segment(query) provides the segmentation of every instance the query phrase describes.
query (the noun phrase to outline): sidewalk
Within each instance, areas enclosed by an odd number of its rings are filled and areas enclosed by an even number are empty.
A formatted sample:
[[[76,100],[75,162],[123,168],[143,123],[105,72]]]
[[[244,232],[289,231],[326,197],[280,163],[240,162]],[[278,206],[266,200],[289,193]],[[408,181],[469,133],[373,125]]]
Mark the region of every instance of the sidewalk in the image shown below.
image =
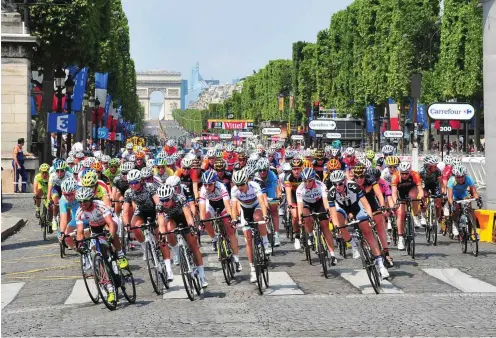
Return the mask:
[[[6,213],[2,213],[1,218],[1,241],[3,241],[14,234],[14,233],[18,231],[26,224],[26,220],[14,215],[6,215]]]
[[[30,212],[32,212],[34,217],[34,208],[31,194],[4,194],[2,196],[1,217],[1,241],[3,241],[21,229],[27,222],[29,218]]]

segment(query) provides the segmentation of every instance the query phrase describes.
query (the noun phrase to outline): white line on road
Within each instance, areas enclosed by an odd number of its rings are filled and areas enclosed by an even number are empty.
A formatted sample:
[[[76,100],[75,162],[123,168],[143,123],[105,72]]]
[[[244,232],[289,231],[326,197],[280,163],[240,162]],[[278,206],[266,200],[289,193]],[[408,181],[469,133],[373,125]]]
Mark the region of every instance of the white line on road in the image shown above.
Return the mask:
[[[89,296],[83,279],[80,279],[75,282],[74,286],[70,295],[66,300],[64,304],[68,305],[73,304],[80,304],[92,302]],[[97,291],[96,286],[93,279],[88,279],[88,285],[92,292],[92,294]]]
[[[163,299],[187,299],[188,297],[182,280],[181,275],[176,275],[173,281],[169,283],[169,289],[165,290],[164,289]]]
[[[374,294],[375,292],[371,285],[370,281],[366,272],[364,269],[347,270],[341,269],[334,270],[339,272],[341,277],[345,279],[362,292],[362,294]],[[392,294],[401,294],[404,292],[397,288],[392,284],[386,280],[381,280],[381,293]]]
[[[14,300],[17,295],[24,285],[24,281],[19,283],[18,283],[1,284],[1,309],[3,309],[10,303]]]
[[[463,292],[486,293],[496,293],[496,286],[490,284],[475,278],[470,275],[466,274],[455,268],[447,268],[445,269],[421,269],[426,273],[454,287]]]
[[[272,296],[303,295],[303,292],[292,279],[287,272],[281,272],[269,271],[269,286],[264,292],[265,295]]]

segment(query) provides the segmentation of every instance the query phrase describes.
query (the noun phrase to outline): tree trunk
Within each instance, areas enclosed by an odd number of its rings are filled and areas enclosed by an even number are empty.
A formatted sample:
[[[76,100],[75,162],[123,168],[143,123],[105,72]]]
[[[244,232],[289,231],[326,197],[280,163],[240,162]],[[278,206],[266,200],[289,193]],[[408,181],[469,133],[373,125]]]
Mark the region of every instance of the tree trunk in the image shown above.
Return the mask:
[[[39,138],[43,140],[44,144],[43,149],[43,162],[51,164],[52,160],[51,138],[48,130],[47,121],[48,117],[47,113],[52,111],[54,84],[53,72],[54,66],[50,64],[45,64],[43,68],[43,89],[42,106],[39,117]]]

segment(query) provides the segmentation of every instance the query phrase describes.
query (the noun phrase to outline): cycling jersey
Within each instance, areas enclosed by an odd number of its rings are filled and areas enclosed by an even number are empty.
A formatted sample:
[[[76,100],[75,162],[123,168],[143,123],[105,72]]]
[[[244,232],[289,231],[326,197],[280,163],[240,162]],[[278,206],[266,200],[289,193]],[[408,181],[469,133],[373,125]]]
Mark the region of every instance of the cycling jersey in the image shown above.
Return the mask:
[[[290,188],[293,199],[292,200],[294,204],[296,200],[296,191],[302,181],[302,179],[300,175],[297,179],[291,172],[286,175],[286,176],[284,180],[284,184],[285,188]]]
[[[83,224],[87,221],[90,227],[99,227],[103,226],[107,223],[104,218],[109,215],[111,215],[111,210],[101,201],[93,201],[92,209],[89,211],[85,211],[84,212],[82,208],[78,208],[76,214],[76,225]]]
[[[356,165],[360,163],[358,159],[354,156],[350,157],[345,157],[347,156],[343,157],[343,161],[345,164],[345,170],[352,170]]]
[[[122,153],[121,158],[125,160],[125,161],[129,161],[130,157],[135,154],[134,151],[130,150],[132,151],[127,150]]]
[[[227,168],[225,168],[229,171],[232,171],[235,163],[237,163],[237,156],[236,154],[232,154],[230,158],[228,152],[224,153],[223,159],[224,159],[227,165]]]
[[[128,181],[123,179],[120,173],[119,175],[115,177],[113,182],[113,186],[117,188],[121,195],[124,195],[126,191],[129,187],[129,185]]]
[[[442,177],[443,181],[447,182],[451,176],[452,175],[452,171],[453,167],[452,165],[446,165],[444,169],[443,168]]]
[[[404,198],[408,196],[408,192],[413,188],[420,185],[422,181],[418,172],[414,171],[411,171],[407,179],[402,178],[399,171],[396,171],[393,176],[391,184],[392,187],[395,186],[397,187],[400,198]]]
[[[392,196],[390,187],[388,183],[388,182],[381,178],[379,178],[378,183],[382,193],[384,197]]]
[[[229,195],[225,186],[225,185],[217,181],[215,184],[215,189],[211,192],[207,191],[206,187],[204,186],[201,187],[199,195],[199,204],[204,204],[208,201],[213,208],[224,209],[224,205],[223,201],[229,201],[230,199]]]
[[[453,199],[456,200],[460,200],[465,198],[470,195],[469,194],[468,188],[474,186],[474,182],[470,175],[466,175],[465,180],[463,184],[458,183],[456,180],[455,176],[450,177],[447,184],[448,189],[452,189],[453,195]]]
[[[42,175],[43,174],[39,173],[34,177],[34,182],[38,183],[38,187],[42,190],[44,195],[46,195],[48,190],[48,183],[49,179],[43,179]]]
[[[395,174],[391,174],[390,170],[386,166],[386,168],[382,170],[381,177],[383,179],[391,185],[393,176]]]
[[[313,160],[312,165],[313,165],[313,169],[315,170],[317,175],[319,179],[320,180],[322,181],[324,177],[325,160]],[[321,162],[321,164],[318,163]]]
[[[328,198],[330,207],[336,207],[336,210],[342,214],[347,219],[350,213],[354,215],[356,219],[361,220],[367,219],[368,216],[360,200],[364,196],[364,192],[360,188],[354,181],[347,181],[344,191],[342,193],[338,193],[335,186],[333,186],[329,189]]]
[[[153,176],[154,182],[159,186],[163,184],[165,184],[166,180],[169,176],[167,172],[167,171],[162,175],[161,175],[158,173]]]
[[[377,199],[375,194],[374,187],[377,183],[376,178],[371,176],[367,175],[365,177],[364,183],[361,187],[359,184],[360,190],[361,188],[364,193],[366,198],[373,212],[374,212],[378,210],[380,206]]]
[[[73,202],[68,202],[64,195],[60,200],[59,205],[60,215],[68,214],[70,212],[71,217],[70,218],[70,222],[66,225],[73,227],[77,226],[76,225],[76,215],[79,208],[79,203],[75,198]],[[85,226],[88,225],[88,220],[84,219],[83,222]],[[69,220],[69,216],[67,219]]]
[[[177,194],[173,195],[172,200],[174,201],[174,205],[171,207],[166,209],[162,214],[167,218],[171,218],[177,221],[177,220],[181,218],[181,222],[184,217],[183,209],[187,204],[186,198],[182,195],[180,194]],[[187,225],[184,220],[184,222],[183,226]]]
[[[296,191],[296,198],[297,202],[314,203],[322,200],[326,196],[328,192],[326,187],[320,180],[315,180],[311,188],[307,188],[305,182],[302,182],[299,186]]]
[[[104,175],[109,179],[109,183],[107,183],[111,186],[113,186],[114,179],[119,175],[120,175],[120,170],[119,168],[117,169],[115,174],[111,174],[113,173],[108,168],[103,171],[103,175]]]
[[[65,179],[73,177],[73,174],[66,171],[65,175],[61,178],[59,178],[55,172],[50,175],[49,180],[49,184],[53,185],[52,186],[52,187],[57,186],[61,186],[62,183]]]
[[[423,181],[426,187],[430,187],[439,185],[439,180],[438,180],[442,175],[441,171],[438,168],[433,172],[428,169],[424,167],[424,169],[423,167],[419,173],[419,174]]]
[[[232,201],[239,201],[240,205],[244,208],[254,208],[259,206],[258,197],[263,194],[259,184],[255,182],[251,181],[247,183],[247,191],[242,193],[236,185],[232,189]]]
[[[278,175],[279,183],[280,186],[282,191],[284,192],[284,185],[286,173],[284,172],[283,172]]]
[[[267,197],[272,199],[277,197],[276,193],[277,189],[278,179],[277,175],[273,172],[269,170],[265,179],[261,178],[259,173],[255,174],[254,181],[260,185],[262,193],[268,194],[267,195]]]
[[[94,199],[101,200],[102,200],[109,197],[108,191],[101,185],[99,184],[98,183],[94,190]]]
[[[156,194],[156,188],[154,184],[150,183],[141,183],[141,188],[138,192],[131,189],[129,189],[125,192],[124,199],[124,203],[130,203],[135,202],[136,208],[135,215],[139,214],[140,211],[146,213],[155,213],[155,204],[152,197]]]

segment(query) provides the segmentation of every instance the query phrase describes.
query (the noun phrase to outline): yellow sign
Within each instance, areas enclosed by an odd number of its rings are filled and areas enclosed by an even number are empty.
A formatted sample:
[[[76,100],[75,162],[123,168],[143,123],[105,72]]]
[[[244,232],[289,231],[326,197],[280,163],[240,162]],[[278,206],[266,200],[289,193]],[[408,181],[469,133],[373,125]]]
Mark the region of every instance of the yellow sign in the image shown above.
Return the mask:
[[[128,138],[126,141],[126,143],[131,143],[135,146],[139,146],[144,147],[145,145],[145,139],[142,137],[135,136]]]

